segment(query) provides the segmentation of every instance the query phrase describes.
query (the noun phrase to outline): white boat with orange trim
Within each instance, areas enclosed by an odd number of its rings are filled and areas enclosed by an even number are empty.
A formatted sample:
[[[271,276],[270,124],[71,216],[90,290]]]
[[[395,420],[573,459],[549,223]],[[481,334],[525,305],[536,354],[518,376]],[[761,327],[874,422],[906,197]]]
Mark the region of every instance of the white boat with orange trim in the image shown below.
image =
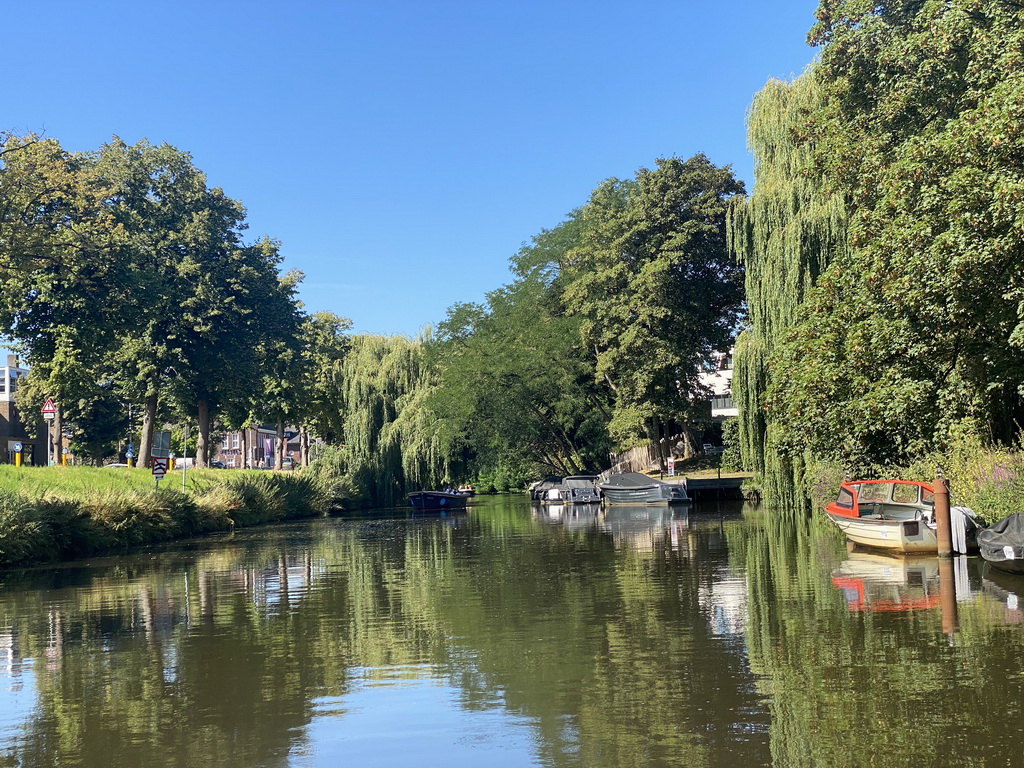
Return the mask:
[[[842,483],[836,499],[825,507],[826,514],[843,532],[849,541],[862,546],[902,553],[938,553],[934,507],[934,492],[931,485],[916,481],[886,479],[882,480],[849,480]],[[976,535],[978,528],[973,513],[967,507],[951,507],[954,551],[963,553],[977,548]]]

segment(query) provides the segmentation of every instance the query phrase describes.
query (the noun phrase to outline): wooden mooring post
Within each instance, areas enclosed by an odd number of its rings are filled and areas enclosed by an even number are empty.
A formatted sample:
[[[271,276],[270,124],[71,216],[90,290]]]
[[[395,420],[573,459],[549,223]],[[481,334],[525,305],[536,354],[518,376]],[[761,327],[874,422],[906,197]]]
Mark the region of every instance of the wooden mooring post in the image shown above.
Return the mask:
[[[933,487],[934,495],[934,508],[936,524],[937,553],[940,558],[948,558],[952,556],[953,552],[949,492],[949,485],[939,469],[936,474],[936,479]]]
[[[942,629],[943,633],[949,637],[956,633],[958,626],[958,612],[956,594],[954,560],[949,557],[944,557],[939,560],[940,598]]]

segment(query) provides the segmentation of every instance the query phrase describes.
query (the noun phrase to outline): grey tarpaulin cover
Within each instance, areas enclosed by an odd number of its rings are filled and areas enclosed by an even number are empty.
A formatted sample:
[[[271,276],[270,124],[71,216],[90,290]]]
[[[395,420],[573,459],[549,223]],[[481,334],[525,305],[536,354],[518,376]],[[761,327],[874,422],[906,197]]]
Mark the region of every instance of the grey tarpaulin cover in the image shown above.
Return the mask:
[[[982,557],[997,566],[1015,564],[1014,570],[1024,569],[1024,516],[1020,513],[1014,513],[978,533],[977,540]]]
[[[647,488],[657,485],[666,485],[663,482],[640,473],[622,473],[618,474],[610,474],[602,485],[609,487],[634,488]]]

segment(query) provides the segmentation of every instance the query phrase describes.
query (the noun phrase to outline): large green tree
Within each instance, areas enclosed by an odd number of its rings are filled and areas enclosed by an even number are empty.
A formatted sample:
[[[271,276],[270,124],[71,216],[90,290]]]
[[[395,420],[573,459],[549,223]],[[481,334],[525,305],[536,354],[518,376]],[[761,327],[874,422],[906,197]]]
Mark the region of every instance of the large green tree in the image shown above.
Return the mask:
[[[337,404],[342,430],[339,466],[361,502],[377,506],[388,506],[404,503],[404,494],[412,488],[435,487],[443,481],[449,482],[462,471],[460,454],[449,442],[453,437],[425,406],[425,399],[434,383],[434,375],[426,357],[422,340],[413,340],[403,336],[356,335],[350,338],[350,346],[337,368],[341,389]]]
[[[581,318],[581,340],[594,359],[596,375],[615,392],[611,433],[621,446],[651,438],[664,448],[668,421],[684,424],[698,416],[698,402],[707,398],[698,374],[713,352],[727,347],[737,329],[743,309],[743,271],[726,250],[726,214],[730,199],[744,190],[729,168],[717,167],[701,154],[684,161],[678,158],[659,159],[655,169],[640,169],[632,181],[610,180],[599,186],[581,212],[583,226],[580,244],[572,250],[565,270],[564,299],[568,314]]]
[[[779,438],[786,433],[777,414],[767,410],[767,389],[777,379],[793,376],[792,369],[775,363],[779,348],[800,317],[801,309],[823,269],[846,251],[846,207],[844,195],[824,192],[822,176],[815,169],[815,144],[807,136],[808,117],[821,106],[821,89],[813,68],[790,83],[772,80],[756,95],[748,117],[748,145],[753,153],[755,182],[751,195],[734,199],[729,218],[730,247],[745,269],[748,326],[737,340],[732,391],[739,410],[742,457],[745,468],[761,473],[765,497],[786,507],[803,504],[803,472],[808,459],[800,445],[789,451],[778,451]]]
[[[131,279],[123,264],[111,255],[123,234],[103,204],[111,191],[88,154],[66,152],[56,140],[29,136],[23,137],[5,136],[0,158],[0,325],[31,367],[30,380],[18,395],[18,403],[25,413],[36,413],[46,397],[52,397],[58,408],[53,434],[62,435],[65,420],[77,420],[100,391],[102,363],[114,346],[114,331],[120,320],[117,303],[110,298],[127,290]]]
[[[340,366],[351,346],[348,333],[352,321],[329,312],[315,312],[305,318],[302,326],[301,365],[300,385],[302,390],[300,423],[303,428],[303,463],[308,462],[308,435],[311,433],[329,442],[339,442],[344,430],[337,406],[341,394]]]
[[[608,398],[594,381],[593,366],[580,350],[577,319],[551,313],[549,289],[533,276],[487,294],[487,305],[465,304],[454,307],[438,330],[438,352],[443,360],[441,383],[429,402],[438,413],[458,426],[474,456],[479,473],[493,475],[505,464],[567,476],[603,467],[609,446],[607,436]]]
[[[1003,0],[926,0],[912,3],[833,0],[821,4],[811,39],[823,47],[816,73],[822,89],[822,105],[810,115],[806,127],[829,193],[842,194],[849,212],[849,249],[826,269],[804,307],[804,317],[777,364],[788,374],[778,377],[769,401],[786,427],[780,445],[789,451],[809,447],[818,455],[858,467],[908,462],[947,445],[964,430],[999,440],[1014,438],[1022,420],[1024,283],[1024,221],[1020,214],[1024,191],[1024,69],[1024,8]]]
[[[195,166],[190,155],[169,145],[154,146],[144,140],[130,146],[116,137],[98,152],[97,166],[113,190],[107,205],[124,234],[115,257],[132,270],[132,290],[120,298],[122,313],[132,321],[122,328],[116,358],[121,388],[129,400],[142,401],[145,409],[139,459],[148,463],[161,392],[166,392],[176,410],[188,419],[193,414],[198,423],[197,464],[204,467],[209,456],[211,427],[218,416],[244,418],[260,403],[272,403],[276,416],[287,407],[284,400],[289,379],[280,370],[298,355],[298,330],[301,320],[294,294],[297,278],[280,277],[278,270],[281,260],[279,243],[266,237],[248,246],[241,241],[245,225],[245,208],[218,188],[209,188],[205,174]],[[270,399],[260,397],[268,387],[272,390]]]

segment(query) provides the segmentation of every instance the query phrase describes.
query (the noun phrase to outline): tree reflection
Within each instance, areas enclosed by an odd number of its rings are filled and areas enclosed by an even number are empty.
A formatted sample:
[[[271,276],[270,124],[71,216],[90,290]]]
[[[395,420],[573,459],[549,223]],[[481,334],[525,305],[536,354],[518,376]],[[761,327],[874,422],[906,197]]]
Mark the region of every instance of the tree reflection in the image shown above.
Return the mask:
[[[939,608],[909,599],[933,595],[933,573],[899,565],[881,583],[814,519],[715,509],[614,519],[563,514],[559,525],[532,516],[525,504],[508,501],[452,519],[329,521],[252,531],[139,554],[6,576],[0,591],[0,679],[33,681],[37,702],[16,741],[0,742],[0,766],[114,765],[287,765],[297,752],[314,753],[312,722],[346,717],[346,697],[369,682],[428,676],[458,691],[459,706],[469,712],[502,709],[532,724],[536,763],[551,766],[807,766],[943,764],[952,753],[980,765],[1008,753],[1016,734],[991,715],[991,701],[1021,701],[1021,639],[1013,623],[1017,587],[971,576],[977,599],[959,603],[959,632],[946,636]],[[863,579],[864,600],[885,599],[894,610],[854,610],[837,576]]]

